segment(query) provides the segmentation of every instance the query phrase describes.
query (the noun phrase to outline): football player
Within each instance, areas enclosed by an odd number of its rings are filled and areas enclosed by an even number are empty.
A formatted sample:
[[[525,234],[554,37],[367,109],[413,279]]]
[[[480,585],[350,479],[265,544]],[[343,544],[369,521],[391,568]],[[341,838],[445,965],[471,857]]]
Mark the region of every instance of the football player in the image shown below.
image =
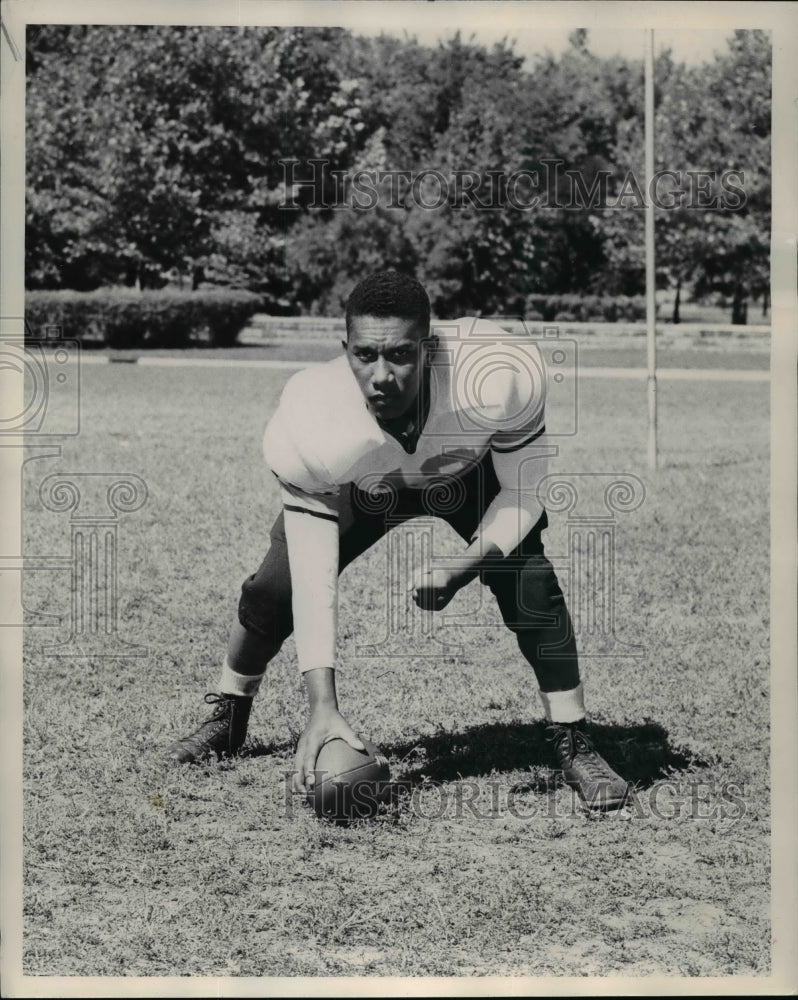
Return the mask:
[[[339,572],[402,520],[425,515],[442,516],[464,540],[465,548],[449,568],[425,567],[415,572],[410,595],[420,608],[442,611],[461,588],[477,577],[494,593],[501,613],[535,675],[548,724],[546,732],[555,765],[591,808],[612,808],[625,802],[630,787],[596,751],[587,732],[576,645],[565,600],[540,538],[548,522],[536,490],[547,469],[544,368],[537,348],[528,338],[514,337],[488,320],[467,318],[431,326],[429,297],[414,277],[384,270],[366,277],[348,299],[343,357],[301,371],[289,379],[263,437],[263,454],[280,487],[283,508],[271,530],[271,545],[259,569],[244,582],[216,694],[205,695],[214,712],[197,730],[170,746],[169,755],[180,763],[236,754],[244,744],[251,707],[268,664],[292,631],[309,701],[309,715],[296,750],[294,790],[306,792],[321,745],[338,736],[359,750],[364,746],[339,710],[335,682],[337,583]]]

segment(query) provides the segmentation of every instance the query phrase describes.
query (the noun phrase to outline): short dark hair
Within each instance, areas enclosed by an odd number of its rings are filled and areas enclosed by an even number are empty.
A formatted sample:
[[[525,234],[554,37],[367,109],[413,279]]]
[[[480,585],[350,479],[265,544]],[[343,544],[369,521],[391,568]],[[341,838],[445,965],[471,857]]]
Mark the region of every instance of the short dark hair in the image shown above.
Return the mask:
[[[382,318],[400,318],[414,321],[426,334],[429,328],[431,311],[429,298],[423,286],[413,276],[393,270],[384,270],[370,274],[355,287],[348,299],[346,309],[346,330],[349,337],[351,321],[356,316],[370,316]]]

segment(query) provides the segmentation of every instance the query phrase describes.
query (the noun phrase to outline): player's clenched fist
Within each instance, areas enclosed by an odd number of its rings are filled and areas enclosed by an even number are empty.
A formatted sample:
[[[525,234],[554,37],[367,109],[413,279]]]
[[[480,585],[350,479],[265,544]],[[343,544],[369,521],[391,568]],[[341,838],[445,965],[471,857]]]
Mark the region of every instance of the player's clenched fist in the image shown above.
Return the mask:
[[[459,588],[453,574],[447,569],[433,569],[425,571],[420,570],[416,572],[409,588],[409,593],[416,604],[422,609],[436,611],[441,610],[447,606]]]

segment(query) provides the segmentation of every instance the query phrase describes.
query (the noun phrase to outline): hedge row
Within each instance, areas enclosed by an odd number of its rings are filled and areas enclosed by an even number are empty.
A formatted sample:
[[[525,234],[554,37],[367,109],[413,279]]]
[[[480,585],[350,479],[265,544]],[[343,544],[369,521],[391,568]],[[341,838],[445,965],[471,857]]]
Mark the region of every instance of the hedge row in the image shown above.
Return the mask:
[[[68,290],[27,292],[26,297],[26,320],[31,328],[40,333],[44,326],[58,326],[66,338],[100,342],[115,348],[147,347],[183,347],[198,339],[205,339],[217,346],[232,345],[253,314],[263,310],[262,300],[256,294],[243,290],[219,289],[187,292],[173,289],[137,291],[130,289],[102,289],[87,293]],[[530,295],[526,301],[525,319],[549,322],[603,322],[645,320],[646,304],[644,296],[620,296]]]
[[[567,294],[569,295],[530,295],[526,300],[525,319],[530,320],[573,322],[608,322],[645,320],[646,314],[646,300],[644,296],[604,296]]]
[[[26,297],[26,319],[28,326],[39,334],[45,326],[59,326],[65,338],[89,341],[99,341],[113,348],[127,348],[143,346],[162,347],[182,347],[197,339],[207,339],[216,346],[231,346],[253,314],[263,309],[260,297],[248,291],[224,289],[193,291],[165,290],[102,289],[87,293],[68,290],[27,292]]]

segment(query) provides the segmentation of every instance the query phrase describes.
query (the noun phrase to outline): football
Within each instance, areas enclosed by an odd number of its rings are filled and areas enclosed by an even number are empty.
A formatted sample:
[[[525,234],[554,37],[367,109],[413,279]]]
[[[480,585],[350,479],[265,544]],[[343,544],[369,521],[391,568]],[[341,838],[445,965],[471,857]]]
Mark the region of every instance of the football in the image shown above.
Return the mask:
[[[324,744],[319,753],[314,770],[316,781],[306,798],[318,817],[344,824],[359,818],[367,818],[376,814],[381,803],[388,799],[390,792],[390,772],[387,759],[374,744],[364,739],[366,751],[359,751],[350,746],[344,739],[336,738]]]

